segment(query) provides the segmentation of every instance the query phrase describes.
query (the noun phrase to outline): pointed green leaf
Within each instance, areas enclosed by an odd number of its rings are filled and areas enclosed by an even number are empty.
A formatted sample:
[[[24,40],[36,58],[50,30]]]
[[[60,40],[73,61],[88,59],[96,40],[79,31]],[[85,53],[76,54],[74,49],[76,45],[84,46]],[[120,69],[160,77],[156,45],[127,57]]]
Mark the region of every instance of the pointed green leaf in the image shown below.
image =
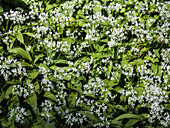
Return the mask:
[[[5,96],[6,99],[8,99],[10,94],[12,93],[13,86],[10,86],[7,90]]]
[[[24,40],[23,35],[21,32],[18,32],[17,38],[20,42],[24,44]]]
[[[123,126],[122,122],[116,120],[112,120],[110,123],[111,125],[122,126]]]
[[[39,55],[35,57],[34,62],[34,64],[41,58],[45,56],[44,54],[39,54]]]
[[[116,105],[115,108],[123,111],[126,112],[125,106],[124,108],[122,105]]]
[[[0,13],[4,11],[1,5],[0,8]]]
[[[135,119],[139,119],[139,116],[134,114],[124,114],[119,116],[114,120],[119,120],[127,118],[130,119],[134,118]]]
[[[125,128],[127,128],[131,127],[139,121],[138,119],[131,119],[125,124]]]
[[[37,97],[35,93],[34,93],[29,97],[27,97],[29,98],[24,101],[29,104],[33,109],[33,112],[34,110],[35,114],[38,114],[37,101]]]
[[[32,80],[36,78],[40,72],[36,70],[32,70],[32,72],[30,73],[28,73],[28,78],[32,79]]]
[[[122,8],[120,12],[120,13],[124,13],[125,12],[125,8]]]
[[[31,37],[35,37],[33,33],[32,33],[26,32],[28,33],[22,33],[26,35],[27,35]]]
[[[1,121],[1,127],[4,128],[14,128],[14,121],[8,119],[8,120],[4,118],[3,117],[0,121]]]
[[[142,18],[139,19],[141,23],[145,23],[145,20]]]
[[[150,49],[147,47],[145,47],[141,49],[141,52],[146,52]]]
[[[162,67],[160,66],[158,66],[158,74],[157,74],[160,78],[162,75]]]
[[[69,96],[68,98],[68,102],[70,107],[75,107],[76,103],[76,101],[78,93],[76,92],[77,93],[72,92]]]
[[[43,125],[43,128],[57,128],[55,126],[50,123],[47,123]]]
[[[81,111],[77,112],[79,113],[86,116],[89,120],[96,120],[95,116],[93,115],[88,111]]]
[[[153,64],[151,64],[151,69],[156,77],[157,74],[157,69],[158,71],[157,65]]]
[[[33,128],[43,128],[43,127],[46,123],[44,120],[39,117],[38,117],[36,122],[30,127]]]
[[[38,81],[34,83],[34,87],[36,92],[39,92],[40,87]]]
[[[158,58],[153,58],[149,56],[145,56],[145,58],[144,59],[152,61],[153,63],[158,62],[159,62]]]
[[[159,49],[154,49],[153,52],[155,53],[156,57],[160,58]]]
[[[48,98],[54,101],[58,102],[56,97],[50,92],[46,92],[44,95],[44,97]]]
[[[98,57],[96,58],[101,58],[102,57],[101,53],[95,53],[92,55],[93,58]]]
[[[55,64],[68,64],[68,61],[66,60],[60,60],[62,59],[55,61]]]
[[[24,58],[30,61],[31,63],[32,59],[29,53],[30,52],[28,52],[22,48],[20,47],[18,48],[14,48],[9,51],[10,53],[14,53],[18,54]]]
[[[34,67],[32,65],[26,62],[20,61],[22,62],[20,62],[22,67]]]

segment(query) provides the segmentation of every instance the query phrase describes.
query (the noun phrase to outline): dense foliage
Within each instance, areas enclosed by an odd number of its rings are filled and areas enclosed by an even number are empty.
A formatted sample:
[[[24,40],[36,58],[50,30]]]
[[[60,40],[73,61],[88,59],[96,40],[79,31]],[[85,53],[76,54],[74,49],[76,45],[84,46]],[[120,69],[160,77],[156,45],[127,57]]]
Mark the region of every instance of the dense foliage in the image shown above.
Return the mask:
[[[72,0],[68,1],[54,0],[49,1],[27,0],[20,1],[16,0],[11,4],[9,0],[1,1],[0,12],[0,128],[31,128],[80,127],[84,128],[93,127],[107,127],[126,128],[130,127],[141,128],[145,127],[152,128],[157,128],[170,127],[170,101],[169,97],[170,93],[170,45],[169,41],[170,33],[170,3],[162,0]]]

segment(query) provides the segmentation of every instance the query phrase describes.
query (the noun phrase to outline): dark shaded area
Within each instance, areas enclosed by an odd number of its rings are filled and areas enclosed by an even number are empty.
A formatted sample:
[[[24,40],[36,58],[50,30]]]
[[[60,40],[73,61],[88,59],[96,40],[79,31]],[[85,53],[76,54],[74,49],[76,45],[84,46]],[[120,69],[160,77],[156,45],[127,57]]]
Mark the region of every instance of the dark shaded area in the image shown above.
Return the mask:
[[[5,11],[10,11],[10,9],[14,10],[19,7],[21,8],[26,12],[30,11],[29,10],[29,7],[24,1],[20,0],[0,0],[0,5],[3,9]]]

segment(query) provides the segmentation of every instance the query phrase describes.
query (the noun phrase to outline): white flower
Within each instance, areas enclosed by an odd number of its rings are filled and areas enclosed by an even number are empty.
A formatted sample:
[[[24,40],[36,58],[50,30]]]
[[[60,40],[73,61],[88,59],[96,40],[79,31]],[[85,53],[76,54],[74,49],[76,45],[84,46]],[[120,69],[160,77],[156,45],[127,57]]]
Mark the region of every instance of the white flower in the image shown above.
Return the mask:
[[[33,48],[29,45],[27,49],[25,50],[30,51],[31,48]]]

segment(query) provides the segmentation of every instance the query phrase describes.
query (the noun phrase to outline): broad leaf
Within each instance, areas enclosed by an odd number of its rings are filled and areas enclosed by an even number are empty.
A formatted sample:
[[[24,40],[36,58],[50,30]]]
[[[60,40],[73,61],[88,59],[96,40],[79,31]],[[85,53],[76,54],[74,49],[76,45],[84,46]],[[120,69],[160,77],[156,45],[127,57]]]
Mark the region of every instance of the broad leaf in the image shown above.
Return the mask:
[[[123,125],[121,121],[113,120],[109,123],[112,125],[120,126],[124,126]]]
[[[32,70],[32,72],[30,73],[28,73],[28,78],[32,79],[32,80],[36,78],[40,72],[36,70]]]
[[[134,118],[135,119],[140,119],[138,115],[132,114],[124,114],[122,115],[121,115],[116,118],[115,119],[115,120],[119,120],[127,118],[130,119]]]
[[[35,57],[34,62],[34,64],[41,58],[45,56],[44,54],[39,54],[39,55]]]
[[[43,96],[52,100],[58,102],[56,97],[50,92],[46,92]]]
[[[4,11],[1,5],[0,8],[0,13]]]
[[[36,36],[32,33],[26,32],[28,33],[22,33],[26,35],[27,35],[31,37],[35,37]]]
[[[8,99],[10,94],[12,93],[13,86],[10,86],[7,90],[5,96],[6,99]]]
[[[125,124],[125,128],[127,128],[131,127],[139,121],[138,119],[131,119]]]
[[[18,48],[14,48],[9,51],[10,53],[14,53],[18,54],[24,58],[30,61],[31,63],[32,59],[29,53],[30,52],[28,52],[22,48],[20,47]]]
[[[24,44],[24,40],[23,35],[21,32],[18,32],[17,38],[20,42]]]
[[[36,113],[34,114],[38,114],[37,103],[37,97],[35,93],[34,93],[29,97],[27,97],[29,98],[24,101],[26,102],[32,107],[34,112]]]

